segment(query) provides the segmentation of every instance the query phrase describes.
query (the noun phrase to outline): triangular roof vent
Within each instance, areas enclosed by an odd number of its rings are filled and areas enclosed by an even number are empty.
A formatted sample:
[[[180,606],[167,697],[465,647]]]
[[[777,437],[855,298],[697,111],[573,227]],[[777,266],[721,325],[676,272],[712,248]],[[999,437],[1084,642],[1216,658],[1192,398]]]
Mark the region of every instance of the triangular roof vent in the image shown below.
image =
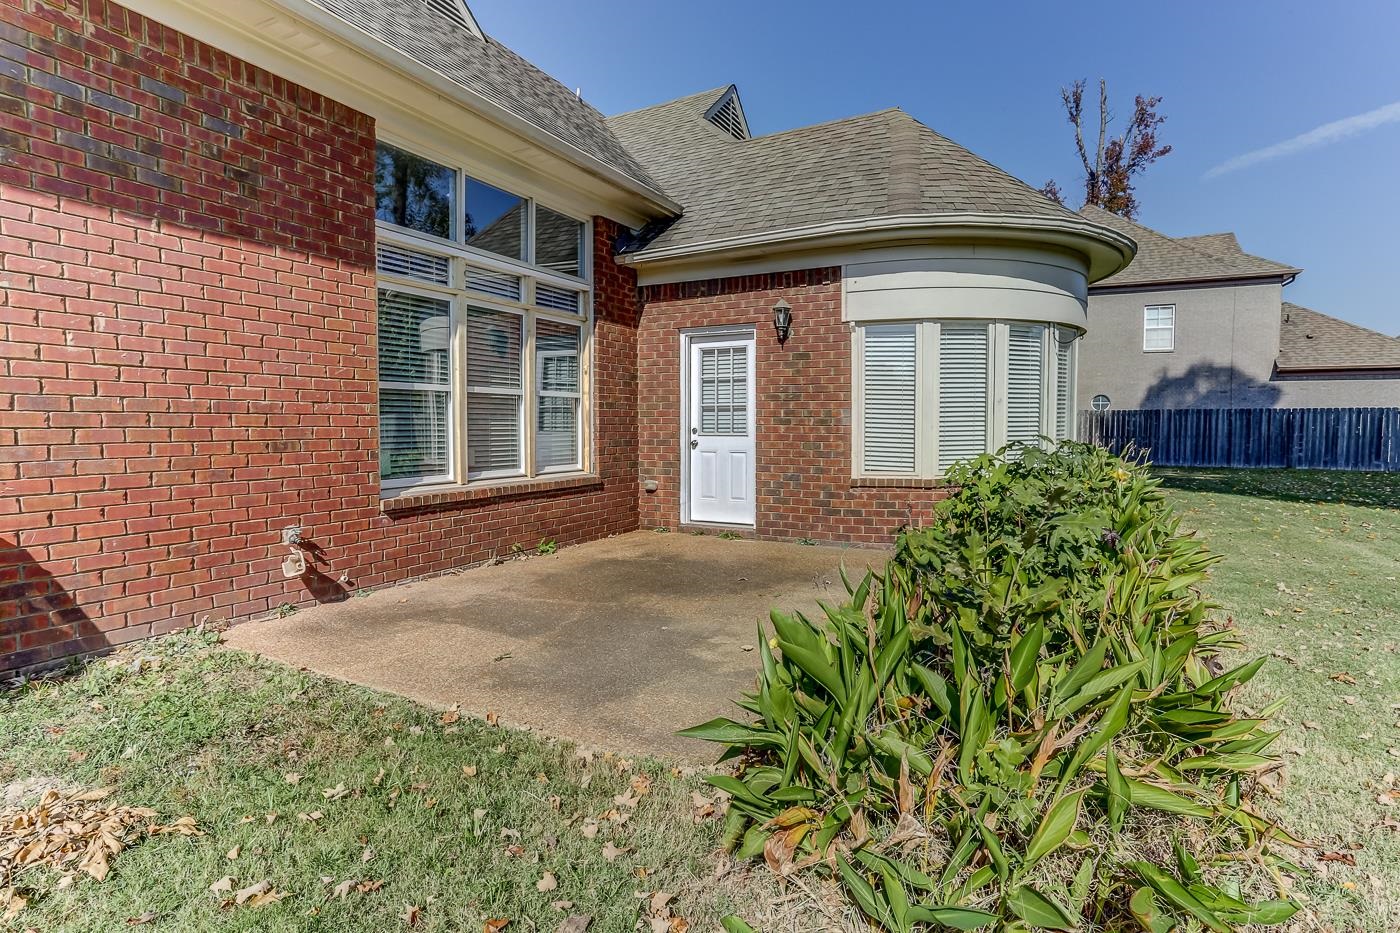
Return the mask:
[[[425,5],[431,10],[468,30],[478,38],[484,39],[485,37],[476,20],[464,0],[424,0]]]
[[[751,138],[736,86],[731,84],[724,94],[705,112],[705,118],[720,129],[737,140],[745,140]]]

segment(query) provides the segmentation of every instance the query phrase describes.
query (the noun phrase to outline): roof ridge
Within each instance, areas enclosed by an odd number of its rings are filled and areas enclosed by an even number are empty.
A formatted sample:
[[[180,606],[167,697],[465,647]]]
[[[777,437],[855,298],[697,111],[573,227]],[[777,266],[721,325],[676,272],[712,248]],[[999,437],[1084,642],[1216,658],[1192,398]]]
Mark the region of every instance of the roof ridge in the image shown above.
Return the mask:
[[[1022,188],[1025,192],[1042,198],[1053,209],[1057,209],[1070,217],[1077,217],[1076,212],[1070,210],[1062,204],[1048,197],[1025,181],[997,165],[951,137],[936,130],[899,108],[894,108],[914,124],[921,131],[957,149],[967,157],[979,163],[981,167]]]
[[[736,86],[733,82],[713,89],[693,93],[654,104],[636,108],[609,115],[605,118],[610,120],[633,115],[712,95],[716,98],[725,93],[731,88]]]
[[[891,142],[887,149],[889,185],[886,195],[886,208],[892,215],[916,211],[922,204],[922,187],[919,136],[919,123],[911,118],[907,120],[890,119],[891,133]],[[895,108],[880,113],[892,116],[903,112]]]
[[[820,122],[773,132],[757,136],[753,136],[743,142],[753,142],[772,139],[806,131],[814,130],[898,112],[904,112],[898,107],[890,107],[883,109]]]

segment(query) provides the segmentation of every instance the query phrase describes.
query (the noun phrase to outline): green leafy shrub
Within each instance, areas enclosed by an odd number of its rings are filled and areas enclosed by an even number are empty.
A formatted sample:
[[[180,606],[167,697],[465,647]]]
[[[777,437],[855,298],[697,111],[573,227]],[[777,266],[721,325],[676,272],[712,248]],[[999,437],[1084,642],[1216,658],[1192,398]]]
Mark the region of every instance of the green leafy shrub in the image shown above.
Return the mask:
[[[949,474],[958,491],[938,506],[930,527],[903,532],[883,575],[869,574],[819,620],[773,612],[775,639],[764,643],[757,691],[740,702],[754,721],[715,720],[683,733],[723,744],[739,770],[709,779],[732,796],[725,843],[783,873],[826,867],[868,917],[890,930],[909,931],[926,924],[951,928],[1213,930],[1288,920],[1297,906],[1264,888],[1281,889],[1280,869],[1297,870],[1279,850],[1297,842],[1253,807],[1250,797],[1257,775],[1274,767],[1268,709],[1246,717],[1231,710],[1231,693],[1258,672],[1262,659],[1225,671],[1216,656],[1233,641],[1196,588],[1217,558],[1185,533],[1145,468],[1085,445],[1063,444],[1051,453],[1033,449],[977,459]]]

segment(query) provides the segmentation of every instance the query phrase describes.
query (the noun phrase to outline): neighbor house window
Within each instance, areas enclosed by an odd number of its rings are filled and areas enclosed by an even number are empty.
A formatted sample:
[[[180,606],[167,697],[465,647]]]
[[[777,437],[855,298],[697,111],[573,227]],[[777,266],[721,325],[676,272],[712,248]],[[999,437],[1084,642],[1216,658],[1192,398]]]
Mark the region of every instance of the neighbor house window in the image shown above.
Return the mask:
[[[585,417],[590,297],[587,275],[587,223],[471,178],[458,170],[380,143],[376,178],[380,454],[381,483],[386,490],[438,484],[497,480],[584,469],[588,462]],[[456,203],[466,204],[458,217]]]
[[[525,198],[469,177],[465,181],[465,244],[508,258],[521,260],[526,258],[528,229],[528,202]]]
[[[541,206],[536,207],[536,263],[544,267],[566,275],[578,276],[583,252],[583,235],[584,225],[579,221]]]
[[[1175,305],[1151,305],[1144,308],[1144,330],[1143,347],[1144,351],[1170,351],[1174,349]]]
[[[1075,331],[1042,324],[1004,321],[952,320],[865,325],[856,329],[857,475],[928,478],[942,475],[951,464],[1014,443],[1038,445],[1046,438],[1061,440],[1073,437]]]

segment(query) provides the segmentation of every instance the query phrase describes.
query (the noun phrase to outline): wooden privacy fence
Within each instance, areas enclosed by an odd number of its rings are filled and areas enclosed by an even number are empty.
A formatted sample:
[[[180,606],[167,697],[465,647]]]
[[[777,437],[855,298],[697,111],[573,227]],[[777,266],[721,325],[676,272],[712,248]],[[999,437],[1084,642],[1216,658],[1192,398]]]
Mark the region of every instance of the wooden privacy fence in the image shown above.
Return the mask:
[[[1081,412],[1078,438],[1118,452],[1131,445],[1146,451],[1151,461],[1161,466],[1301,468],[1341,470],[1400,471],[1400,408],[1238,408],[1230,409],[1178,409]]]

